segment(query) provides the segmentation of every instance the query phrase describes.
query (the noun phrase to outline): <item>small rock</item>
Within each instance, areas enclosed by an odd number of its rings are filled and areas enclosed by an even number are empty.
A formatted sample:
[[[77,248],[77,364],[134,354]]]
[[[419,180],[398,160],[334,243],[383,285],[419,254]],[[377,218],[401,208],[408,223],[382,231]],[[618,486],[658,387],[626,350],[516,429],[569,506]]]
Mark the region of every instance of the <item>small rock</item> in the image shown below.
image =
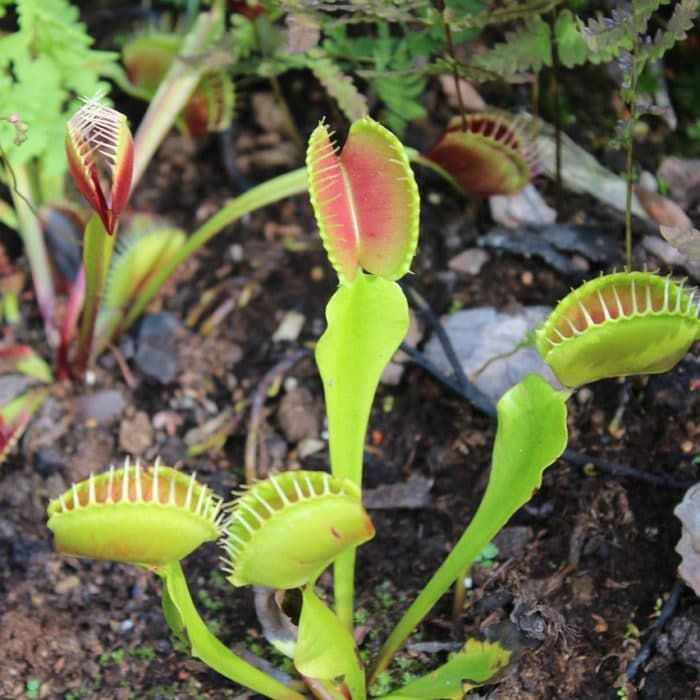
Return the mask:
[[[700,671],[700,620],[696,617],[688,615],[673,618],[666,632],[660,635],[656,643],[657,649],[663,656],[673,661],[678,661]]]
[[[320,430],[320,414],[319,407],[310,391],[303,387],[298,387],[287,392],[281,400],[278,412],[278,420],[282,431],[288,443],[295,443],[306,438],[317,438]]]
[[[58,580],[54,585],[54,590],[59,596],[63,596],[80,587],[81,583],[80,578],[75,575],[68,575]]]
[[[278,342],[287,341],[291,342],[296,341],[300,334],[306,319],[304,315],[294,310],[289,310],[284,316],[278,327],[272,336],[272,342]]]
[[[153,430],[148,415],[142,411],[138,411],[133,418],[126,418],[121,423],[119,433],[119,446],[122,451],[136,457],[143,455],[146,450],[151,446],[153,439]]]
[[[373,489],[368,489],[363,492],[363,503],[367,509],[419,509],[428,507],[431,503],[430,492],[434,481],[420,475],[412,475],[404,481],[388,484],[383,484]]]
[[[556,211],[547,205],[542,197],[532,184],[528,184],[521,192],[515,195],[498,195],[490,197],[489,202],[492,218],[498,223],[508,228],[517,228],[525,224],[539,226],[553,223],[556,219]]]
[[[74,398],[73,406],[77,419],[83,422],[90,420],[101,424],[105,424],[118,415],[125,408],[126,404],[122,395],[118,390],[104,390]]]
[[[523,555],[528,545],[534,539],[534,532],[532,528],[528,526],[514,526],[504,528],[494,537],[493,544],[497,546],[499,550],[499,557],[503,559],[520,559]]]
[[[167,313],[145,315],[139,325],[137,340],[137,347],[134,359],[136,366],[146,377],[164,385],[172,382],[180,371],[180,366],[176,350],[182,329],[173,316]]]
[[[545,365],[536,349],[532,347],[517,347],[530,331],[537,327],[550,312],[549,307],[534,306],[523,308],[515,313],[507,313],[491,307],[482,307],[456,312],[443,321],[444,327],[451,341],[458,359],[466,375],[471,378],[477,388],[489,397],[495,403],[508,389],[516,384],[529,373],[539,373],[556,388],[561,388],[549,367]],[[451,372],[451,367],[438,338],[434,337],[426,344],[425,355],[443,371]]]
[[[65,492],[68,488],[66,483],[60,474],[51,474],[46,481],[45,485],[48,498],[51,499],[56,498]]]
[[[34,457],[34,466],[37,473],[44,477],[48,477],[62,468],[67,462],[67,458],[58,448],[51,446],[42,446],[36,453]]]
[[[305,438],[300,441],[297,446],[297,452],[299,457],[303,459],[321,451],[326,447],[326,442],[316,438]]]
[[[686,159],[675,157],[669,157],[662,162],[657,175],[667,184],[674,199],[685,209],[700,201],[700,159]]]
[[[481,248],[468,248],[452,258],[448,263],[448,267],[454,271],[471,275],[477,275],[481,270],[484,265],[490,258],[489,254]]]

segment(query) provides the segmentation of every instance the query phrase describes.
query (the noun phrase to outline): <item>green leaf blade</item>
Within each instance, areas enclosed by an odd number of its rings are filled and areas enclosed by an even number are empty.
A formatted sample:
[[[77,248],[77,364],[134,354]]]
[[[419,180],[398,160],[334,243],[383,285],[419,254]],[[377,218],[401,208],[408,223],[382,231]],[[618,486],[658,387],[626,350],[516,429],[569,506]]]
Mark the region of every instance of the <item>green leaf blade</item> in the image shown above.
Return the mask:
[[[406,299],[397,284],[381,278],[359,273],[353,284],[338,288],[326,309],[328,327],[316,346],[316,359],[323,382],[328,415],[331,468],[334,475],[349,478],[358,485],[361,481],[364,439],[372,402],[381,374],[408,331],[409,317]]]

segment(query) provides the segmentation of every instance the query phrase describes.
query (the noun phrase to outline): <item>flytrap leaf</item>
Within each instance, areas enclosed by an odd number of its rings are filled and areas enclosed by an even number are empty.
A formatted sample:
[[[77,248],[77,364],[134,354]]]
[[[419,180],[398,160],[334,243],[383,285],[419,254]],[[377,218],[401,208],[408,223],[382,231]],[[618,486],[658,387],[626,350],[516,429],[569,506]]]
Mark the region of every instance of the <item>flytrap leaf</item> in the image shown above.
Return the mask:
[[[341,155],[337,154],[331,134],[323,122],[311,133],[306,158],[310,196],[324,246],[342,285],[352,281],[361,268],[392,281],[408,273],[418,240],[419,212],[419,195],[413,173],[401,142],[389,131],[367,116],[353,123]]]
[[[314,593],[310,586],[302,590],[303,601],[294,656],[294,664],[298,672],[309,682],[318,681],[324,684],[329,684],[342,697],[360,700],[365,698],[365,675],[353,637],[336,616]]]
[[[426,157],[442,168],[466,195],[478,198],[487,198],[494,195],[512,195],[522,190],[536,173],[535,139],[531,137],[522,122],[497,112],[483,112],[453,119],[442,136]]]
[[[107,279],[104,296],[104,307],[108,309],[123,308],[133,300],[155,274],[164,268],[185,243],[186,237],[181,230],[162,226],[142,233],[136,230],[134,234],[122,237],[113,258]]]
[[[15,371],[27,376],[33,377],[45,383],[53,383],[53,374],[50,367],[46,361],[37,354],[30,345],[16,345],[0,347],[0,375],[7,371]]]
[[[65,147],[70,171],[77,187],[92,208],[100,217],[107,232],[113,235],[119,217],[126,205],[130,190],[132,177],[134,153],[132,136],[125,115],[101,103],[102,94],[92,98],[84,100],[84,106],[68,121]]]
[[[373,671],[373,676],[385,668],[402,643],[445,592],[474,561],[479,554],[520,507],[529,501],[541,484],[543,471],[563,453],[567,442],[566,403],[567,393],[557,391],[539,375],[530,374],[502,396],[497,405],[497,428],[488,485],[478,509],[471,522],[450,553],[400,621],[381,650]]]
[[[23,434],[31,419],[47,397],[50,392],[45,388],[36,388],[16,397],[0,407],[0,465],[4,462],[10,452]]]
[[[330,455],[332,471],[335,476],[350,478],[354,483],[361,484],[364,442],[371,406],[381,374],[408,331],[409,323],[408,306],[403,292],[395,282],[360,273],[352,285],[338,288],[327,306],[326,313],[328,327],[316,345],[315,357],[322,378],[328,418]]]
[[[346,548],[360,544],[374,537],[374,528],[361,503],[360,489],[347,480],[335,478],[324,472],[295,471],[279,474],[254,484],[234,502],[224,528],[225,532],[222,544],[226,552],[225,569],[229,574],[229,580],[234,586],[257,585],[283,589],[295,588],[312,581]]]
[[[512,652],[496,642],[469,639],[461,650],[450,656],[449,661],[425,676],[384,697],[383,700],[398,700],[402,698],[410,698],[414,700],[462,700],[466,693],[492,680],[511,663]]]
[[[662,277],[649,272],[622,272],[599,277],[584,284],[561,300],[537,334],[537,350],[563,385],[574,387],[608,377],[667,372],[685,355],[693,342],[700,337],[700,301],[696,300],[695,291],[688,292],[668,277]]]
[[[218,539],[221,533],[222,510],[220,498],[209,489],[186,475],[156,462],[153,466],[142,467],[127,461],[122,469],[111,467],[109,471],[73,485],[66,493],[51,502],[48,507],[48,527],[54,532],[56,549],[60,554],[155,566],[179,561],[205,542]]]

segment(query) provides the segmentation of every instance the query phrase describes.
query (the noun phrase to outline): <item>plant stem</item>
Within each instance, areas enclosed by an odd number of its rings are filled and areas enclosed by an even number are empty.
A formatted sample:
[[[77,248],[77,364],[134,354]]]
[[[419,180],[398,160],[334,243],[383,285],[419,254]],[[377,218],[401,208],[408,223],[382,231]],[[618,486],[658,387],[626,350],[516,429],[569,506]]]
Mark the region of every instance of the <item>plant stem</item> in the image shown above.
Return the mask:
[[[213,669],[225,677],[273,700],[304,700],[304,696],[286,687],[281,683],[243,660],[224,645],[208,628],[195,607],[180,563],[174,562],[161,568],[157,571],[163,578],[169,595],[177,608],[187,632],[192,654]]]
[[[490,542],[513,513],[503,514],[498,503],[498,499],[484,497],[471,522],[453,549],[400,620],[381,649],[370,671],[368,686],[372,684],[379,673],[385,670],[402,644],[442,596],[454,583],[464,570],[470,567],[487,542]]]
[[[75,371],[79,376],[83,374],[87,368],[91,353],[98,311],[100,307],[106,279],[110,264],[117,233],[115,229],[113,235],[108,234],[100,217],[95,213],[89,221],[85,229],[83,245],[83,266],[85,277],[85,300],[76,354]]]
[[[637,91],[638,73],[642,70],[638,67],[639,47],[639,34],[635,31],[632,51],[630,93],[629,105],[630,109],[629,127],[626,134],[626,188],[625,211],[625,251],[626,269],[632,271],[632,202],[633,180],[633,164],[634,130],[638,119],[637,102]],[[637,0],[631,0],[631,7],[634,20],[633,23],[636,27]]]
[[[345,628],[352,632],[354,625],[354,583],[356,551],[354,547],[346,550],[339,555],[333,564],[335,609],[336,615]]]
[[[32,191],[29,175],[25,165],[7,166],[9,177],[13,182],[9,186],[19,224],[19,231],[29,263],[39,309],[43,318],[48,341],[52,347],[57,347],[59,340],[59,336],[54,317],[56,301],[52,274],[44,239],[35,207],[32,198]]]
[[[133,191],[143,175],[153,155],[190,97],[207,68],[207,63],[204,55],[222,27],[222,13],[215,9],[199,14],[196,22],[184,40],[181,52],[172,63],[166,75],[160,84],[134,137],[134,163],[131,187]]]
[[[448,50],[451,60],[452,74],[462,125],[462,130],[466,132],[467,126],[466,111],[461,90],[457,58],[454,43],[450,26],[446,19],[445,13],[446,9],[444,0],[435,0],[434,3],[441,15],[442,23]]]

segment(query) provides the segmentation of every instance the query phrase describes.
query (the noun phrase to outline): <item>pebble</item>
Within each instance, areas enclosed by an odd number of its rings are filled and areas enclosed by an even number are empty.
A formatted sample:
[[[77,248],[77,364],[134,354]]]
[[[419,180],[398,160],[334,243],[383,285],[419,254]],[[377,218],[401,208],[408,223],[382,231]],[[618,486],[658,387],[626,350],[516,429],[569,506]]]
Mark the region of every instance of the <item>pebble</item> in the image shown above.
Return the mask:
[[[490,257],[488,253],[484,250],[479,248],[468,248],[452,258],[448,263],[449,269],[462,273],[473,275],[477,275],[485,264],[489,261]]]
[[[167,313],[145,315],[139,325],[137,340],[137,347],[134,359],[135,364],[141,373],[148,378],[164,385],[171,383],[180,371],[180,367],[176,352],[176,348],[181,329],[180,325],[173,316]]]

